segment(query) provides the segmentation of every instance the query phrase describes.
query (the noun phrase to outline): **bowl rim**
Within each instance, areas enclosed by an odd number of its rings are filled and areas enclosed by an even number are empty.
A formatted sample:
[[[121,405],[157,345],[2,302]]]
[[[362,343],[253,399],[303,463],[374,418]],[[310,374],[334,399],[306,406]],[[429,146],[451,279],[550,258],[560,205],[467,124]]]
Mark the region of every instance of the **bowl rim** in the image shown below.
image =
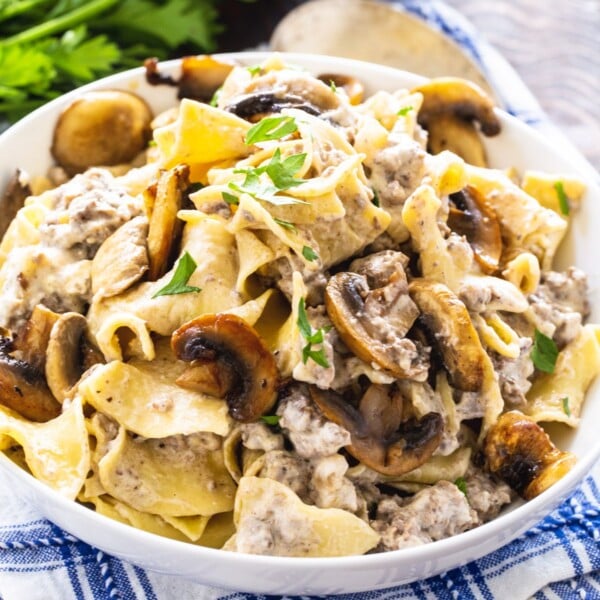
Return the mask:
[[[0,451],[0,471],[5,468],[10,475],[18,477],[25,486],[30,487],[56,504],[67,514],[71,511],[91,520],[94,524],[131,538],[133,542],[143,545],[159,545],[165,550],[185,554],[200,560],[204,557],[227,561],[232,568],[237,565],[272,566],[274,562],[293,571],[303,571],[317,568],[321,571],[336,571],[358,567],[387,567],[398,566],[399,560],[431,560],[457,550],[480,545],[493,538],[499,538],[509,522],[518,520],[521,524],[504,537],[504,541],[494,546],[493,551],[510,542],[546,515],[581,483],[600,456],[600,438],[593,447],[563,478],[537,497],[526,502],[516,501],[509,510],[490,521],[463,533],[427,544],[374,554],[333,557],[288,557],[240,553],[205,547],[160,536],[117,521],[88,508],[76,501],[69,500],[15,464],[4,453]],[[260,51],[211,54],[218,59],[238,61],[242,66],[259,62],[274,54],[280,55],[286,62],[316,65],[320,62],[329,63],[334,62],[348,71],[366,69],[376,76],[392,75],[396,78],[400,75],[415,81],[426,80],[423,76],[396,68],[353,59],[313,54]],[[145,67],[139,67],[105,77],[75,89],[34,110],[0,134],[0,146],[28,123],[56,110],[85,92],[112,85],[121,89],[127,82],[144,77]],[[549,147],[549,143],[542,134],[501,109],[495,108],[502,122],[506,121],[521,134],[530,137]],[[583,173],[568,154],[564,158],[565,168],[585,178],[588,189],[600,198],[600,188]],[[179,69],[181,58],[159,62],[160,68],[168,72]],[[308,71],[314,72],[314,66],[307,66]]]

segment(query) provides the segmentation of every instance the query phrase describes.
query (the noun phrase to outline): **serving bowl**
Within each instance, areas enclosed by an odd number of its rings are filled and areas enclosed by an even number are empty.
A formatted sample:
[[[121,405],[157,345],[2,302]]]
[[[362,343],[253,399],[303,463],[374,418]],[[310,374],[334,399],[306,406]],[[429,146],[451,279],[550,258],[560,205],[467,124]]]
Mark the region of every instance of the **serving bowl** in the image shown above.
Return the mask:
[[[119,523],[63,498],[0,454],[0,483],[24,500],[36,506],[42,514],[72,534],[104,551],[145,568],[218,587],[266,594],[330,594],[379,589],[428,577],[478,558],[509,542],[550,512],[576,487],[600,456],[600,443],[595,424],[600,421],[600,389],[597,381],[589,391],[579,427],[576,431],[554,426],[552,436],[561,449],[573,451],[580,458],[575,467],[551,488],[529,502],[515,504],[494,520],[468,532],[423,546],[379,554],[337,558],[287,558],[249,555],[210,549],[159,537]],[[22,168],[32,175],[43,174],[53,164],[49,151],[54,127],[59,113],[84,91],[95,89],[125,89],[142,95],[156,113],[174,105],[177,91],[167,86],[150,86],[142,68],[103,79],[59,98],[31,114],[0,136],[0,186],[4,187],[16,168]],[[549,144],[537,133],[509,115],[499,112],[503,133],[485,140],[490,165],[500,168],[533,169],[577,175],[576,159]],[[595,234],[600,228],[600,189],[590,184],[579,213],[574,217],[569,236],[561,247],[558,269],[574,264],[585,270],[590,278],[591,322],[600,321],[600,267],[595,256],[600,242]],[[423,80],[420,76],[387,67],[332,57],[288,54],[285,60],[317,74],[325,72],[352,75],[365,83],[367,92],[412,87]],[[264,53],[240,53],[220,56],[244,65],[257,64],[268,56]],[[161,64],[161,71],[177,76],[180,66],[179,60]]]

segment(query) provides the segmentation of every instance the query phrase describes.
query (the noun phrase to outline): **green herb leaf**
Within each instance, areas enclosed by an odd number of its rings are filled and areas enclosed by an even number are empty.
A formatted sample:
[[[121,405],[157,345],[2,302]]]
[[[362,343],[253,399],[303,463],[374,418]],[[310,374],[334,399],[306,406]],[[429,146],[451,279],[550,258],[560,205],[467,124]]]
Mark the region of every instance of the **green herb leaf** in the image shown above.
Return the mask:
[[[554,188],[557,194],[558,199],[559,203],[559,207],[562,214],[566,216],[569,215],[569,203],[568,198],[565,192],[563,183],[562,181],[558,181],[554,183]]]
[[[247,67],[248,72],[253,76],[253,77],[261,73],[261,69],[262,70],[260,65],[252,65]]]
[[[225,202],[230,205],[238,205],[239,203],[239,199],[236,195],[223,191],[222,193],[222,197]]]
[[[462,493],[466,496],[467,494],[467,487],[465,479],[462,477],[460,477],[455,480],[455,484]]]
[[[399,116],[407,116],[410,112],[414,110],[414,107],[412,106],[407,106],[402,108],[397,112],[398,117]]]
[[[337,87],[334,81],[332,80],[330,80],[330,90],[334,93],[338,92],[337,91]]]
[[[332,327],[320,328],[314,332],[308,318],[305,305],[305,299],[301,298],[298,305],[298,313],[297,324],[300,331],[307,343],[302,350],[302,360],[305,365],[309,358],[322,367],[327,368],[330,366],[325,354],[324,348],[317,350],[312,349],[313,344],[320,344],[324,341],[325,333]]]
[[[167,295],[174,295],[192,292],[200,292],[201,288],[193,286],[188,286],[187,283],[198,265],[187,251],[183,255],[179,260],[175,272],[171,280],[168,284],[153,295],[152,298]]]
[[[569,398],[564,396],[561,400],[562,404],[563,411],[569,418],[572,415],[569,404]]]
[[[557,358],[559,353],[556,345],[554,341],[543,333],[536,329],[534,335],[534,343],[531,353],[531,357],[535,367],[542,372],[553,374]]]
[[[308,246],[303,246],[302,253],[303,257],[307,260],[311,262],[317,260],[318,260],[319,256],[317,254],[314,250],[314,249]]]
[[[260,418],[264,423],[270,426],[274,426],[279,424],[280,419],[280,415],[262,415]]]
[[[376,190],[374,189],[372,189],[373,193],[373,197],[372,201],[373,205],[379,208],[380,206],[380,201],[379,196]]]
[[[280,139],[285,136],[297,131],[297,125],[294,117],[288,116],[280,116],[276,117],[268,117],[261,120],[248,130],[245,139],[246,145],[251,145],[260,142]]]
[[[220,86],[220,87],[216,89],[210,101],[209,100],[209,105],[213,107],[217,107],[218,105],[219,97],[222,90],[222,86]]]
[[[306,158],[306,153],[292,155],[281,161],[281,155],[279,147],[274,154],[270,162],[266,167],[266,172],[279,191],[283,191],[302,184],[305,180],[293,177],[302,167]]]
[[[288,221],[276,218],[274,218],[274,221],[282,227],[291,231],[297,231],[297,230],[296,226],[292,223]]]

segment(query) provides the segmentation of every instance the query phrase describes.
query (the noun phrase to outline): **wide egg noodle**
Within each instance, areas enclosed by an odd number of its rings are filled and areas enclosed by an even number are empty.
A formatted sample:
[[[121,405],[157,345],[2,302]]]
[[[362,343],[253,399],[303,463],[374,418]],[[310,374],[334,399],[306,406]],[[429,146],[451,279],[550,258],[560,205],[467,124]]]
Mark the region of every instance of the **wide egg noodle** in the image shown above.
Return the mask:
[[[77,396],[59,416],[45,423],[33,423],[23,418],[16,413],[0,405],[0,436],[4,435],[13,439],[22,446],[28,466],[34,476],[66,498],[75,499],[84,482],[90,466],[90,452],[81,399]]]
[[[235,485],[224,465],[221,447],[210,449],[199,443],[195,436],[175,436],[159,439],[135,439],[121,427],[117,437],[110,445],[107,453],[99,462],[99,475],[103,486],[111,496],[142,512],[180,517],[199,515],[209,516],[216,513],[230,511],[233,507]]]
[[[27,204],[19,210],[16,216],[10,224],[0,243],[0,282],[3,281],[2,272],[1,268],[5,263],[11,251],[16,248],[38,244],[40,239],[39,227],[43,222],[45,217],[49,210],[42,202]]]
[[[96,335],[101,331],[105,321],[114,313],[129,313],[145,322],[148,329],[161,335],[169,335],[186,322],[199,315],[219,312],[239,306],[246,300],[236,289],[238,270],[235,238],[227,230],[225,220],[216,216],[210,216],[194,211],[180,211],[179,216],[186,222],[183,233],[181,255],[187,251],[197,264],[186,285],[199,287],[202,291],[152,297],[172,280],[177,265],[155,282],[143,282],[124,293],[92,304],[88,317],[91,332]]]
[[[522,410],[536,421],[558,421],[574,427],[579,423],[582,407],[587,389],[600,372],[600,326],[589,324],[582,327],[578,336],[559,353],[553,374],[540,373],[527,394],[527,406]]]
[[[145,321],[134,315],[124,312],[110,314],[103,322],[96,334],[96,343],[107,361],[118,360],[123,360],[123,350],[119,333],[125,330],[130,334],[131,338],[128,344],[128,355],[141,357],[147,360],[153,360],[155,356],[154,345]]]
[[[179,114],[175,122],[155,130],[154,139],[160,154],[160,162],[167,169],[181,163],[192,164],[210,163],[221,160],[245,156],[250,153],[250,147],[245,144],[245,136],[251,126],[249,122],[230,113],[200,102],[189,99],[182,99]]]
[[[281,556],[321,557],[363,554],[374,547],[379,542],[379,535],[365,522],[349,512],[335,508],[323,509],[304,504],[290,488],[272,479],[255,477],[243,477],[240,481],[235,503],[234,518],[237,532],[225,545],[225,549],[241,552],[256,551],[252,538],[261,533],[272,538],[273,543],[269,550],[270,554]],[[249,548],[245,545],[247,538],[250,542]]]
[[[159,438],[179,434],[187,434],[199,431],[210,432],[223,436],[228,433],[230,426],[227,404],[222,400],[211,397],[196,391],[181,388],[173,382],[169,383],[161,380],[160,375],[153,374],[152,363],[148,363],[148,369],[143,371],[135,366],[117,361],[97,367],[79,386],[79,392],[87,403],[124,426],[130,431],[146,438]]]

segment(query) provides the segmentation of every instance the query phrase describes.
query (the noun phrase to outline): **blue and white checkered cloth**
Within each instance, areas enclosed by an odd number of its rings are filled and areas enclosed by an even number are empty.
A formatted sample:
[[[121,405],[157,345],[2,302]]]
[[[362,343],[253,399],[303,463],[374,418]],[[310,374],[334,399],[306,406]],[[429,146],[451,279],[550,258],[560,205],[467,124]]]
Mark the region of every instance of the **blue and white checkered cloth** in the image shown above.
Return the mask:
[[[434,600],[513,600],[600,599],[600,463],[566,502],[527,533],[501,549],[464,566],[425,580],[387,590],[339,596],[339,600]],[[262,600],[268,597],[218,590],[180,579],[147,571],[110,556],[80,541],[46,520],[33,508],[13,497],[0,477],[0,600],[172,600]],[[565,145],[572,146],[547,120],[532,95],[506,61],[482,39],[466,20],[438,0],[402,0],[404,7],[456,40],[483,68],[508,111]],[[581,158],[582,169],[596,179],[598,174]]]

